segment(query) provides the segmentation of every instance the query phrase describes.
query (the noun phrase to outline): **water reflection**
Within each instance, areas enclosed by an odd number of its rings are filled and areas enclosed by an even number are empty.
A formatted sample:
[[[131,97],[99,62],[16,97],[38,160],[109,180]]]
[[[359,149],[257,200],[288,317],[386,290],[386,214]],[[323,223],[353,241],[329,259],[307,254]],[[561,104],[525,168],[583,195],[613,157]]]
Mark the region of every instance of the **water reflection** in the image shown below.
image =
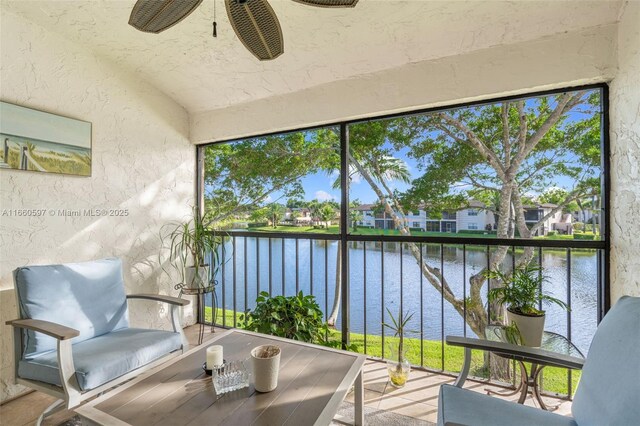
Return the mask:
[[[421,329],[420,313],[422,308],[422,326],[425,339],[440,340],[443,335],[462,335],[465,331],[462,317],[422,275],[417,261],[411,253],[407,244],[394,242],[349,242],[350,307],[351,332],[364,333],[366,305],[366,333],[381,335],[382,302],[394,312],[399,308],[401,294],[403,308],[416,313],[409,328],[417,331]],[[297,289],[306,294],[314,294],[324,312],[330,311],[334,300],[338,241],[267,238],[246,238],[246,254],[244,238],[237,237],[235,254],[229,241],[225,246],[227,259],[235,255],[235,272],[230,259],[217,278],[222,283],[224,273],[224,304],[227,309],[234,309],[234,281],[236,309],[241,312],[254,307],[257,292],[271,290],[272,294],[294,295]],[[571,320],[571,339],[586,354],[597,324],[597,255],[595,250],[573,250],[571,256],[571,311],[567,312],[555,305],[547,306],[546,329],[564,335],[568,334],[567,321]],[[423,244],[423,257],[430,266],[442,269],[445,278],[454,293],[460,298],[468,291],[470,277],[480,272],[487,264],[487,246],[453,245]],[[542,290],[562,300],[567,300],[568,271],[566,250],[543,249],[542,262],[549,280]],[[504,262],[504,268],[510,268],[513,258],[510,250]],[[217,291],[219,305],[223,299],[222,289],[220,285]],[[481,292],[485,304],[487,287],[485,283]],[[466,335],[475,336],[468,325]],[[523,250],[516,248],[516,261]],[[338,316],[338,329],[342,319]]]

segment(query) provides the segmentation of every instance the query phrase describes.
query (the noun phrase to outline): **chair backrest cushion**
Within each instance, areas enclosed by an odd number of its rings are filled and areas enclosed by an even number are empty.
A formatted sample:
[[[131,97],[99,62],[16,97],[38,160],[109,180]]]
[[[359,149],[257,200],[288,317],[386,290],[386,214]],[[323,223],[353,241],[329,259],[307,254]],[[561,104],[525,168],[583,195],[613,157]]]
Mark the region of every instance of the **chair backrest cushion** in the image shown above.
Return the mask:
[[[55,265],[29,266],[19,268],[13,271],[21,318],[44,320],[64,325],[79,330],[80,335],[73,340],[73,344],[119,329],[128,327],[128,315],[121,260],[116,258],[85,262]],[[56,348],[57,343],[55,339],[38,332],[26,331],[23,337],[23,357],[27,358]]]
[[[578,425],[623,425],[640,424],[640,297],[627,297],[621,298],[605,316],[598,327],[591,344],[572,406],[572,413]]]

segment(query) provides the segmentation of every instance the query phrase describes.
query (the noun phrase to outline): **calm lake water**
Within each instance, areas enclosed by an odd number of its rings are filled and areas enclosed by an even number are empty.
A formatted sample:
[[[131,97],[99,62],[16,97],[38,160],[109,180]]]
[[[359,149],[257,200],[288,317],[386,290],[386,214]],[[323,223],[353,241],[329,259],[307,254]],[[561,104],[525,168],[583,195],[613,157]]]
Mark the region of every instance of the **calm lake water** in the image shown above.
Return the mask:
[[[351,332],[365,333],[382,335],[382,313],[385,312],[385,321],[389,320],[385,307],[395,314],[398,310],[402,293],[403,310],[415,313],[408,328],[419,332],[422,324],[425,339],[440,340],[442,335],[462,335],[464,331],[464,320],[445,300],[443,313],[440,295],[422,275],[417,262],[405,245],[401,255],[400,243],[384,243],[384,253],[379,242],[366,242],[349,243]],[[239,312],[254,308],[257,291],[271,291],[273,295],[294,295],[297,288],[305,294],[313,294],[324,312],[330,311],[333,305],[338,242],[317,240],[258,239],[237,237],[234,247],[231,241],[224,246],[227,262],[217,276],[219,284],[217,292],[218,305],[222,307],[224,290],[224,306],[231,311],[234,307],[234,284],[235,280],[235,307]],[[571,339],[585,355],[597,325],[597,256],[595,251],[571,252],[571,309],[569,313],[554,305],[547,306],[546,330],[568,336],[567,320],[571,318]],[[479,272],[487,263],[486,246],[467,246],[465,263],[462,248],[444,245],[442,266],[444,275],[455,294],[462,297],[464,285],[468,291],[469,277]],[[542,290],[567,302],[567,258],[565,252],[544,250],[542,262],[549,280]],[[440,244],[423,244],[423,257],[430,265],[440,268]],[[510,265],[512,261],[509,255],[504,264]],[[473,332],[467,327],[467,336],[474,336]],[[486,303],[486,283],[482,292]]]

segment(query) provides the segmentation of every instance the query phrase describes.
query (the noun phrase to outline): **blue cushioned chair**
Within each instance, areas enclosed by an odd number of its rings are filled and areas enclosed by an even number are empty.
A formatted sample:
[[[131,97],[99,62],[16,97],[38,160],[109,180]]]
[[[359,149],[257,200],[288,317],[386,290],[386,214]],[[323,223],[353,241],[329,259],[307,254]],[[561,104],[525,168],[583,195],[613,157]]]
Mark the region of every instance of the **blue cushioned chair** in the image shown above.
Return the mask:
[[[20,318],[6,323],[14,327],[16,382],[60,398],[38,418],[38,424],[48,415],[64,407],[73,408],[83,401],[125,381],[187,350],[188,344],[179,321],[179,307],[187,305],[190,301],[173,297],[147,294],[125,295],[121,260],[113,258],[80,263],[21,267],[13,272]],[[129,327],[127,300],[135,298],[164,302],[171,305],[173,332]]]
[[[640,425],[640,297],[622,297],[598,326],[582,369],[582,373],[571,409],[573,417],[564,416],[492,397],[461,388],[463,380],[457,380],[456,386],[444,385],[440,388],[439,402],[438,425],[489,425],[493,426],[508,425],[531,426],[538,425],[589,426],[614,425]],[[554,353],[532,348],[516,347],[524,355],[547,363]],[[581,360],[573,360],[568,357],[560,357],[557,364],[569,367],[575,363],[581,364]],[[469,339],[467,347],[479,348],[484,344],[475,339]],[[489,341],[487,350],[496,350]],[[465,364],[463,372],[469,371]],[[462,341],[463,337],[455,340]]]

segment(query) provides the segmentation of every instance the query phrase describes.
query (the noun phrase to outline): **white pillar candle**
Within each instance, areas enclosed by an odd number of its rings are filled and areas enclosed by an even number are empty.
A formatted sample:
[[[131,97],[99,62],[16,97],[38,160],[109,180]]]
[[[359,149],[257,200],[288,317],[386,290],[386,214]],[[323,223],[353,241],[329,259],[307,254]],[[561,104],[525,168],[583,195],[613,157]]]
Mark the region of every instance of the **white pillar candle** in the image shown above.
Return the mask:
[[[215,366],[219,366],[223,364],[223,347],[219,345],[209,346],[206,350],[206,359],[207,369],[211,369]]]

